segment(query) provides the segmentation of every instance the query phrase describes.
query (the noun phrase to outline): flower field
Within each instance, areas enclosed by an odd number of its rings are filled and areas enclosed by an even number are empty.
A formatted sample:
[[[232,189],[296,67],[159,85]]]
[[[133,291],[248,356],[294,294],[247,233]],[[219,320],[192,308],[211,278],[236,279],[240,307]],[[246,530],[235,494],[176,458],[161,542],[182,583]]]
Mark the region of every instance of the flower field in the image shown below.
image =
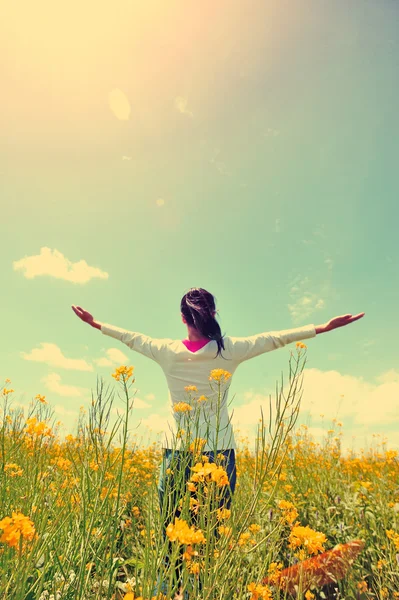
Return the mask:
[[[37,394],[27,413],[12,406],[12,382],[7,379],[1,392],[0,433],[0,598],[15,600],[149,600],[159,572],[171,590],[156,597],[243,600],[311,599],[399,600],[399,454],[385,446],[344,455],[340,443],[343,424],[334,420],[322,443],[314,443],[305,426],[295,427],[300,408],[297,390],[304,366],[304,344],[297,344],[296,354],[291,352],[289,394],[278,393],[268,419],[260,418],[255,453],[249,450],[248,438],[237,436],[236,465],[237,481],[230,509],[220,506],[221,493],[230,486],[221,453],[213,463],[200,451],[204,441],[195,437],[191,428],[196,414],[207,401],[206,396],[195,397],[195,385],[185,389],[188,399],[173,408],[182,416],[178,437],[185,442],[185,455],[189,457],[192,475],[187,482],[172,467],[174,488],[180,498],[178,517],[160,511],[157,490],[163,451],[157,444],[139,448],[130,438],[129,425],[135,408],[130,393],[134,367],[120,366],[112,375],[110,382],[124,395],[125,410],[116,425],[110,426],[112,394],[106,395],[102,379],[87,411],[82,408],[76,432],[60,439],[50,404],[43,395]],[[221,394],[231,375],[219,369],[210,372],[210,382],[217,385]],[[182,564],[182,580],[174,580],[175,565]],[[163,521],[167,526],[167,544],[160,534]],[[169,558],[168,569],[164,568],[166,554]]]

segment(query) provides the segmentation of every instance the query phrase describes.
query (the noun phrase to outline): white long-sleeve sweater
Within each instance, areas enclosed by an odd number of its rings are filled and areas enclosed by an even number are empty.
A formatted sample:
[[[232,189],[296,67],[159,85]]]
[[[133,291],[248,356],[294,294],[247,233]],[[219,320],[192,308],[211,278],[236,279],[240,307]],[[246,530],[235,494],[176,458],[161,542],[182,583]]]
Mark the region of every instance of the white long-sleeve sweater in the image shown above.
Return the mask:
[[[175,437],[179,429],[183,429],[193,442],[196,437],[208,440],[201,450],[225,450],[237,447],[227,408],[227,400],[232,377],[220,385],[220,395],[217,382],[208,380],[213,369],[224,369],[233,375],[240,363],[264,353],[278,349],[293,342],[315,337],[316,333],[315,325],[311,324],[299,328],[261,333],[247,337],[223,337],[225,350],[222,349],[222,355],[215,358],[217,351],[217,342],[213,340],[194,353],[188,350],[181,340],[152,338],[142,333],[129,331],[106,323],[101,323],[101,332],[120,341],[133,350],[138,352],[157,362],[162,368],[168,384],[171,407],[180,402],[185,402],[194,406],[193,410],[186,413],[173,411],[172,428],[167,420],[165,424],[165,440],[162,448],[181,448],[181,439]],[[185,386],[196,386],[197,391],[185,392]],[[197,403],[199,396],[205,396],[208,400]],[[169,429],[170,440],[168,440],[166,428]]]

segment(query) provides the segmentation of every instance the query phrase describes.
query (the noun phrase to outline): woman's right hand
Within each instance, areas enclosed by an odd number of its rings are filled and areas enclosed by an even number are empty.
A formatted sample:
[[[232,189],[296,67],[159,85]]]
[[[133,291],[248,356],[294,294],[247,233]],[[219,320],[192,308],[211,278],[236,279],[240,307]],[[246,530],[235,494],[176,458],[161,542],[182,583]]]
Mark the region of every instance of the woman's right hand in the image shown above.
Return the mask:
[[[364,312],[358,314],[354,316],[351,314],[347,314],[342,316],[336,317],[332,319],[325,325],[326,331],[330,331],[337,328],[347,325],[363,317],[365,314]]]
[[[87,311],[86,311],[79,306],[72,305],[72,308],[76,315],[83,321],[93,326],[94,321],[94,317]]]

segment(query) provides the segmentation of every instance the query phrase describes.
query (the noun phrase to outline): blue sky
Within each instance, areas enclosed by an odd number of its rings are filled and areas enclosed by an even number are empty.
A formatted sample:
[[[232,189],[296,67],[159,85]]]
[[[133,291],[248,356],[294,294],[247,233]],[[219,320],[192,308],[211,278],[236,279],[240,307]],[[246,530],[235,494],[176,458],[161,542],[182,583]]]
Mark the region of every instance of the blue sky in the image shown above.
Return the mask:
[[[146,426],[160,432],[169,413],[167,386],[161,369],[154,363],[79,321],[71,308],[72,303],[92,312],[97,320],[156,337],[183,339],[187,331],[180,318],[180,299],[190,287],[204,287],[216,296],[220,327],[225,335],[240,336],[325,322],[340,314],[366,312],[363,320],[309,340],[300,422],[307,423],[317,437],[337,418],[342,424],[344,446],[365,449],[386,439],[389,448],[399,448],[398,285],[397,210],[398,103],[399,7],[394,1],[368,1],[229,2],[196,4],[148,2],[147,7],[119,0],[107,8],[70,2],[59,22],[50,2],[42,0],[23,23],[18,18],[18,4],[1,7],[1,69],[6,91],[0,117],[2,132],[0,194],[3,218],[1,264],[2,276],[2,338],[0,380],[11,379],[14,405],[27,405],[38,393],[44,394],[68,433],[73,431],[80,406],[88,407],[99,376],[116,388],[114,406],[123,407],[111,372],[121,364],[134,364],[138,391],[130,423],[148,439]],[[242,364],[229,389],[235,421],[242,434],[253,438],[257,422],[282,374],[288,380],[288,361],[293,345]],[[69,43],[72,26],[75,45]]]

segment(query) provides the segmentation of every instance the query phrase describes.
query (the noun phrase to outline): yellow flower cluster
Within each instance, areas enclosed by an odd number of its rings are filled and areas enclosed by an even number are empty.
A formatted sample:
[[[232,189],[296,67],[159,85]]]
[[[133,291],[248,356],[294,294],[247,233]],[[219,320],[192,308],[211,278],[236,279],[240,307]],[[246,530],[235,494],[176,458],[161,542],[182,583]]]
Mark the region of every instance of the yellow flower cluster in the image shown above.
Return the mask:
[[[195,440],[191,443],[189,447],[189,451],[196,454],[202,452],[203,448],[206,443],[206,439],[200,438],[195,438]]]
[[[290,524],[291,524],[295,521],[298,516],[298,513],[294,505],[289,501],[281,500],[278,504],[278,508],[283,511],[284,511],[283,515],[282,520]]]
[[[6,465],[5,463],[4,471],[9,473],[8,474],[12,477],[17,476],[21,476],[24,470],[20,468],[18,464],[14,463],[7,463]]]
[[[217,519],[220,520],[225,520],[231,517],[231,510],[229,509],[223,508],[219,508],[221,509],[217,509]]]
[[[307,348],[307,347],[304,343],[300,342],[297,342],[296,345],[297,348]]]
[[[4,388],[2,393],[3,395],[7,395],[15,391],[14,389],[8,389],[8,390],[5,388]]]
[[[188,385],[190,386],[185,386],[184,390],[188,392],[191,391],[198,391],[197,387],[194,385]]]
[[[217,466],[215,463],[211,463],[207,462],[203,463],[199,462],[195,466],[190,468],[194,473],[191,477],[191,481],[196,482],[210,482],[212,481],[217,483],[218,487],[228,485],[229,481],[227,473],[221,466]]]
[[[399,552],[399,534],[397,533],[393,530],[386,530],[386,534],[390,540],[391,539],[394,543],[395,547]]]
[[[183,402],[178,402],[180,403],[176,403],[173,408],[175,412],[187,412],[191,410],[192,410],[192,406],[190,404]]]
[[[119,381],[121,376],[124,376],[123,380],[127,381],[133,374],[134,367],[132,366],[128,367],[123,365],[123,366],[118,367],[112,375],[112,377]]]
[[[232,530],[232,528],[227,526],[222,526],[224,525],[220,526],[219,525],[218,530],[219,534],[227,536],[231,534]]]
[[[187,523],[187,522],[176,517],[175,518],[175,522],[168,525],[166,529],[166,533],[169,538],[172,542],[177,541],[181,544],[190,544],[206,543],[206,540],[201,530],[195,530],[194,525],[190,528]]]
[[[260,585],[261,584],[250,583],[247,587],[248,591],[252,594],[249,600],[273,600],[271,591],[269,587]]]
[[[24,430],[26,434],[37,436],[43,436],[54,437],[51,428],[44,422],[38,422],[36,415],[32,417],[27,419],[27,424]]]
[[[283,568],[283,563],[272,562],[269,566],[268,571],[268,578],[270,582],[270,583],[274,584],[278,582],[279,578],[280,575]]]
[[[19,512],[12,512],[12,517],[5,517],[0,522],[0,528],[3,532],[0,538],[0,541],[7,544],[11,547],[15,548],[19,545],[19,541],[22,535],[23,540],[32,540],[35,535],[35,528],[33,522],[26,516]]]
[[[295,525],[292,529],[289,538],[289,547],[294,549],[303,546],[307,550],[308,554],[316,554],[325,550],[323,545],[326,541],[326,537],[323,533],[312,530],[310,527],[306,526]]]
[[[210,373],[209,381],[210,380],[212,380],[223,383],[227,382],[231,377],[232,375],[231,373],[225,370],[221,369],[213,369]]]
[[[47,401],[44,399],[47,398],[43,395],[37,394],[35,398],[36,399],[37,399],[42,403],[47,404]]]

